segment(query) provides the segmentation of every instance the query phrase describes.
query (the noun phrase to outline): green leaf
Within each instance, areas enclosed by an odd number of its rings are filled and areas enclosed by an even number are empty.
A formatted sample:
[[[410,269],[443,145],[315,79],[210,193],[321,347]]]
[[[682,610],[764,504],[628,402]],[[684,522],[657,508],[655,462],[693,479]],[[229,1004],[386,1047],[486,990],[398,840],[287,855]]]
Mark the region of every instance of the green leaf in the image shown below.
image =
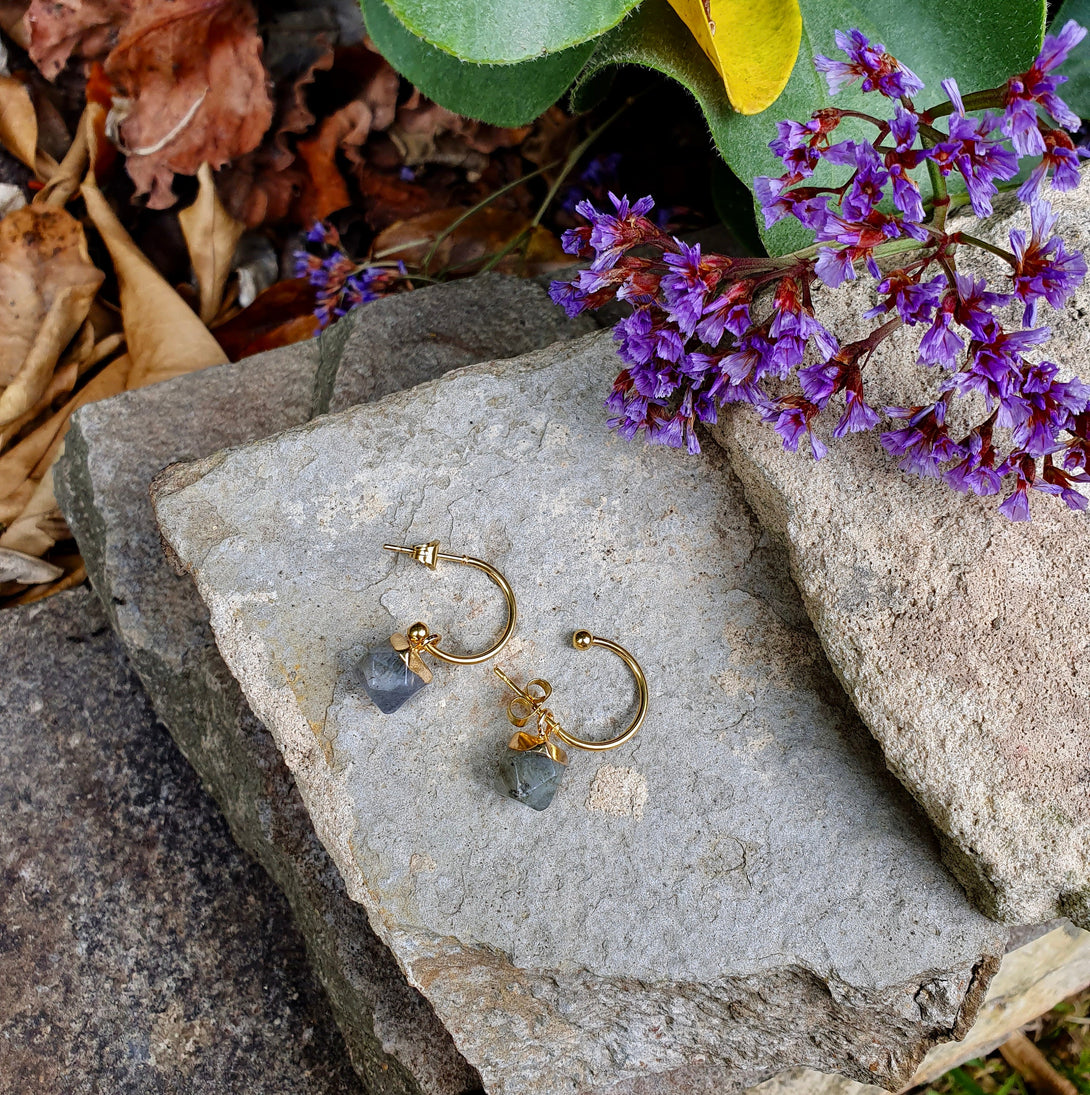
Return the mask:
[[[517,65],[476,65],[460,61],[414,36],[398,20],[382,0],[361,0],[365,26],[377,47],[395,69],[437,103],[453,112],[495,125],[510,127],[523,125],[533,120],[562,95],[583,67],[595,46],[589,43]]]
[[[875,94],[863,95],[853,87],[831,98],[824,79],[813,69],[815,54],[836,55],[834,30],[856,28],[881,43],[922,79],[928,89],[916,98],[924,106],[944,100],[939,81],[953,75],[964,92],[998,86],[1006,77],[1027,67],[1040,47],[1045,17],[1045,0],[947,0],[936,6],[928,0],[855,0],[851,3],[831,3],[826,0],[801,0],[803,19],[802,45],[791,78],[771,112],[746,117],[731,110],[717,72],[665,0],[646,0],[635,15],[602,38],[576,87],[574,103],[579,106],[579,89],[602,67],[629,63],[655,69],[679,81],[694,95],[705,115],[718,150],[737,175],[749,185],[755,176],[782,174],[783,166],[767,145],[775,136],[775,119],[806,120],[815,109],[831,105],[885,115],[889,103]],[[781,254],[807,246],[813,237],[794,220],[786,219],[764,231],[762,217],[762,238],[771,254]],[[858,133],[874,134],[873,128],[860,121]],[[929,192],[925,174],[920,178],[921,190]],[[837,135],[852,135],[844,122]]]
[[[1090,48],[1087,44],[1089,40],[1084,40],[1057,72],[1068,77],[1068,82],[1059,89],[1059,95],[1081,119],[1090,117]],[[1049,28],[1051,33],[1057,33],[1069,19],[1073,19],[1081,25],[1090,29],[1090,0],[1065,0]]]
[[[589,41],[615,26],[638,4],[640,0],[388,0],[391,8],[405,28],[428,43],[464,61],[493,64],[510,64],[539,58]]]

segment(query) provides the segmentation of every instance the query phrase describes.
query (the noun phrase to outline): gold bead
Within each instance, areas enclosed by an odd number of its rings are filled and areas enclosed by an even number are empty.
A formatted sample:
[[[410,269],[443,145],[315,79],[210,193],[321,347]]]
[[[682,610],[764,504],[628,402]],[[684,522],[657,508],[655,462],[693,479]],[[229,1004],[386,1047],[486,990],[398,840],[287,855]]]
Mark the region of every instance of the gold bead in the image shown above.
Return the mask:
[[[407,636],[410,642],[416,644],[421,644],[427,639],[429,632],[428,627],[422,622],[416,622],[408,629]]]
[[[583,650],[589,649],[593,643],[593,636],[588,630],[578,630],[573,635],[573,645],[576,649]]]

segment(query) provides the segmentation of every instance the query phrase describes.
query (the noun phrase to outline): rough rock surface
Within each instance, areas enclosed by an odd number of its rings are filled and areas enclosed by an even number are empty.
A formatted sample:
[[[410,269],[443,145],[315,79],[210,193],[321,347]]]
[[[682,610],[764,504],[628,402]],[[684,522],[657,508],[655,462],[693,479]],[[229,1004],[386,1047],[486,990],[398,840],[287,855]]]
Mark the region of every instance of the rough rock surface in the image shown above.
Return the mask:
[[[936,481],[923,481],[899,471],[872,433],[830,443],[828,456],[817,462],[785,452],[774,432],[740,409],[725,416],[713,434],[726,446],[749,500],[767,530],[787,544],[792,570],[826,653],[893,770],[925,810],[941,836],[947,863],[985,913],[1017,924],[1063,917],[1090,928],[1090,569],[1085,548],[1090,518],[1032,491],[1032,523],[1011,523],[997,512],[997,500],[957,494]],[[871,404],[925,404],[938,379],[936,373],[915,365],[919,330],[905,329],[881,344],[865,369]],[[1084,285],[1061,313],[1042,305],[1039,321],[1054,330],[1041,355],[1090,380],[1090,288]],[[845,341],[866,329],[858,317],[873,301],[869,285],[861,282],[819,299],[823,321]],[[1051,196],[1067,246],[1090,252],[1090,182],[1085,177],[1077,191]],[[1010,228],[1028,228],[1028,214],[1009,203],[975,233],[1006,247]],[[964,272],[997,271],[991,260],[969,263],[964,248],[958,258]]]
[[[605,432],[602,396],[616,367],[611,339],[600,334],[511,361],[474,366],[390,398],[164,473],[152,488],[159,520],[172,549],[195,576],[222,654],[291,767],[317,830],[358,902],[494,1094],[723,1092],[801,1064],[894,1085],[908,1077],[931,1042],[965,1032],[977,1010],[1005,934],[974,910],[942,866],[928,826],[893,779],[825,662],[780,553],[767,542],[718,449],[700,457],[620,442]],[[421,618],[463,649],[482,648],[502,623],[502,601],[484,576],[449,563],[433,573],[380,547],[435,539],[498,565],[521,598],[521,626],[498,660],[509,675],[550,679],[553,711],[574,732],[602,736],[623,725],[633,692],[624,666],[609,653],[572,651],[570,633],[579,626],[622,641],[645,665],[652,693],[649,721],[629,746],[604,756],[577,752],[554,804],[540,815],[494,791],[495,761],[509,734],[502,689],[487,667],[435,666],[435,681],[394,714],[383,716],[366,701],[351,669],[368,647]]]
[[[310,342],[89,405],[75,417],[56,476],[58,495],[69,523],[77,537],[93,583],[163,721],[220,806],[237,841],[258,860],[287,895],[356,1066],[371,1092],[461,1094],[480,1085],[421,996],[407,985],[388,952],[373,933],[362,909],[347,898],[342,880],[315,835],[292,778],[266,729],[250,710],[217,651],[205,609],[189,579],[174,575],[163,555],[147,492],[150,479],[170,461],[192,458],[305,421],[310,409],[320,344]]]
[[[589,316],[572,321],[550,301],[542,284],[495,272],[380,299],[353,313],[322,336],[322,358],[317,375],[314,410],[319,414],[374,400],[437,377],[451,369],[491,359],[517,356],[593,330],[596,322]]]
[[[83,587],[36,605],[0,613],[4,670],[0,691],[0,1091],[6,1094],[132,1092],[220,1095],[227,1091],[343,1095],[361,1090],[281,894],[234,844],[218,811],[151,711],[95,596]]]
[[[962,1040],[942,1043],[933,1047],[901,1091],[921,1088],[970,1059],[986,1056],[1011,1035],[1070,996],[1090,986],[1090,934],[1064,921],[1057,927],[1042,926],[1044,934],[1009,949],[989,986],[986,998],[971,1029]],[[794,1069],[750,1089],[745,1095],[880,1095],[883,1089],[837,1076],[826,1075],[807,1069]],[[1016,944],[1026,929],[1014,930],[1011,942]]]

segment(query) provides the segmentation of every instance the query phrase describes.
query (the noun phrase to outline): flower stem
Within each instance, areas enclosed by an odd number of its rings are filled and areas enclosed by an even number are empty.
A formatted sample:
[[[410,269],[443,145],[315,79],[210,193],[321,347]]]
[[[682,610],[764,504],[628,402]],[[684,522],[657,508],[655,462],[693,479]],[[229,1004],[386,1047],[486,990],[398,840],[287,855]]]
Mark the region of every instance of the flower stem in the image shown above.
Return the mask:
[[[1013,267],[1017,267],[1017,259],[1013,253],[989,243],[979,238],[964,232],[955,233],[955,242],[969,244],[994,254],[1003,259]]]

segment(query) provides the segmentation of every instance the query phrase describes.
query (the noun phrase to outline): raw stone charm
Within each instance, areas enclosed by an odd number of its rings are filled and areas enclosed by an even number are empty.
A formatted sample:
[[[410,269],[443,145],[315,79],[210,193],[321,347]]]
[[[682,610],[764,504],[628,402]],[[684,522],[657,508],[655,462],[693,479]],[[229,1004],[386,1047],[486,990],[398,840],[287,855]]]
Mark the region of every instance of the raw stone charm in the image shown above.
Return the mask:
[[[503,794],[538,811],[546,809],[550,804],[562,780],[566,766],[549,755],[544,746],[521,750],[508,747],[500,763],[499,787]]]
[[[399,652],[388,645],[379,649],[370,651],[361,659],[360,666],[364,688],[371,699],[382,713],[393,713],[427,683],[421,677],[410,669]]]

